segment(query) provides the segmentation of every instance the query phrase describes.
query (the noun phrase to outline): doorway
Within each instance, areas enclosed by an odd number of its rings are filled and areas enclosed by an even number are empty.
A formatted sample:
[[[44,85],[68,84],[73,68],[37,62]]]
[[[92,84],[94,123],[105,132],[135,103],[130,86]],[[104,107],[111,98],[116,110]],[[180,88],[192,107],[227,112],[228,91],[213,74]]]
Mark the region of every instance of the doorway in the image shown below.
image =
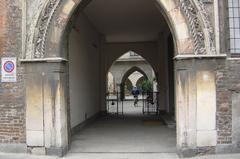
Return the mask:
[[[140,9],[132,11],[136,1],[132,0],[127,3],[109,0],[109,7],[99,1],[91,1],[83,10],[79,9],[71,20],[70,33],[68,37],[69,71],[71,131],[73,135],[71,139],[72,142],[70,152],[154,152],[158,153],[165,152],[176,152],[176,127],[168,127],[166,119],[175,122],[169,112],[169,94],[170,90],[167,85],[175,81],[169,81],[168,60],[174,57],[169,57],[168,46],[168,37],[171,33],[166,21],[153,2],[144,0],[138,1]],[[151,86],[148,90],[140,91],[138,105],[134,106],[134,100],[131,95],[132,88],[127,89],[126,81],[130,81],[130,86],[137,87],[137,78],[142,76],[146,79],[145,83],[146,87]],[[108,74],[112,75],[115,82],[112,86],[113,92],[112,96],[106,97],[108,84],[106,79]],[[113,10],[112,6],[119,7]],[[98,12],[103,9],[106,12]],[[165,33],[161,32],[164,27]],[[142,83],[141,89],[145,88]],[[170,140],[163,140],[167,137]],[[121,12],[124,8],[126,12]],[[163,21],[156,23],[160,19]],[[155,79],[155,85],[152,83]]]
[[[160,112],[164,112],[168,113],[169,97],[168,82],[168,59],[169,57],[167,49],[167,37],[173,32],[174,55],[189,52],[195,52],[189,47],[184,47],[183,42],[190,39],[187,22],[182,18],[181,23],[169,13],[165,13],[166,10],[170,12],[172,7],[177,4],[173,0],[169,6],[162,1],[148,1],[144,0],[138,1],[138,9],[134,9],[136,2],[133,0],[126,3],[118,1],[110,1],[105,4],[97,4],[97,1],[75,1],[67,0],[53,7],[56,11],[54,15],[54,26],[49,20],[48,34],[43,34],[45,41],[36,46],[36,56],[34,52],[34,57],[51,57],[45,61],[54,61],[48,66],[56,74],[51,74],[51,78],[46,76],[47,82],[51,83],[44,93],[44,101],[51,101],[43,105],[51,112],[49,113],[43,113],[47,121],[52,121],[57,122],[50,125],[45,125],[43,134],[47,136],[43,140],[43,144],[38,146],[45,146],[48,150],[55,146],[62,152],[67,149],[71,140],[71,132],[85,125],[95,117],[106,112],[106,76],[108,69],[117,57],[130,50],[138,53],[149,61],[153,65],[155,72],[157,81],[160,83],[159,87],[159,108]],[[177,144],[180,148],[185,137],[178,133]],[[178,104],[181,103],[177,101],[175,108],[178,109]],[[170,82],[175,82],[179,79],[178,75],[175,80]],[[176,121],[181,123],[183,121],[176,118]],[[185,111],[184,106],[180,111]],[[182,130],[183,126],[176,129]],[[99,14],[99,10],[104,11]],[[51,106],[53,102],[54,110]],[[30,140],[31,135],[27,136]],[[178,15],[184,17],[183,14]],[[179,36],[184,34],[184,37]],[[49,94],[52,94],[51,99]],[[183,118],[184,121],[188,119]],[[182,131],[176,131],[181,133]],[[132,17],[126,16],[131,15]],[[178,8],[180,14],[180,9]]]

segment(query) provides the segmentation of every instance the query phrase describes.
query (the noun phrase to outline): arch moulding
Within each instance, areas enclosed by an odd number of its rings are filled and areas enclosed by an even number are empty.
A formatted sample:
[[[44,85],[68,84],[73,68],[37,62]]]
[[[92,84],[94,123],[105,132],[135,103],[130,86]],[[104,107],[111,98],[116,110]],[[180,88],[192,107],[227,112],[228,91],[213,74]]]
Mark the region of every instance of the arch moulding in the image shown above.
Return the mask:
[[[150,79],[149,78],[145,72],[140,68],[136,66],[133,67],[128,70],[127,69],[127,73],[126,71],[122,78],[121,83],[124,83],[129,76],[134,72],[137,71],[143,75],[146,79]]]
[[[173,34],[177,52],[178,55],[183,54],[206,55],[212,55],[216,54],[215,47],[214,31],[205,8],[204,3],[200,0],[155,0],[157,5],[159,6],[166,19]],[[39,59],[43,58],[56,57],[65,57],[61,53],[61,46],[64,33],[69,20],[71,18],[72,14],[77,7],[83,7],[88,4],[92,0],[48,0],[46,3],[44,8],[41,13],[37,24],[35,33],[33,46],[34,50],[30,58]]]

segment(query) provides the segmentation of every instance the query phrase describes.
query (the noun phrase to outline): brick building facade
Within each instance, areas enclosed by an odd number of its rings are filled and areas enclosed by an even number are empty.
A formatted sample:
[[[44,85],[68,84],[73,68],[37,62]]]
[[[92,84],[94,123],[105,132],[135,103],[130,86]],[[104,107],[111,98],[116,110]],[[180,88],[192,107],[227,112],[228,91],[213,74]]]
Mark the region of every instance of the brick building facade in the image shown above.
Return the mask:
[[[239,31],[239,15],[232,15],[232,10],[240,11],[239,0],[220,1],[216,0],[154,0],[170,29],[159,34],[157,40],[131,44],[121,43],[103,43],[102,33],[91,45],[101,53],[93,63],[98,63],[99,67],[94,68],[95,74],[99,74],[96,87],[99,92],[96,96],[96,100],[101,106],[98,111],[104,111],[105,74],[113,61],[123,53],[132,50],[147,58],[158,70],[160,82],[163,86],[170,83],[165,83],[169,77],[161,81],[161,75],[165,74],[169,68],[164,54],[151,53],[155,50],[162,51],[159,47],[166,49],[168,33],[172,33],[175,52],[173,58],[174,68],[175,98],[177,117],[177,148],[180,156],[189,156],[201,153],[219,153],[240,152],[240,130],[239,126],[240,108],[240,73]],[[91,1],[69,0],[30,0],[26,1],[20,0],[5,0],[0,2],[0,57],[17,57],[17,83],[0,83],[0,151],[7,152],[26,152],[38,147],[43,147],[47,154],[53,154],[62,155],[66,153],[69,147],[71,130],[69,104],[69,66],[70,62],[67,52],[69,46],[67,40],[73,27],[78,32],[80,23],[75,22],[82,9],[88,5]],[[161,100],[163,105],[167,104],[170,96]],[[164,97],[166,88],[160,88]],[[115,54],[110,53],[113,49],[117,50]],[[206,127],[202,126],[206,123],[210,123]],[[231,25],[234,20],[236,25]]]

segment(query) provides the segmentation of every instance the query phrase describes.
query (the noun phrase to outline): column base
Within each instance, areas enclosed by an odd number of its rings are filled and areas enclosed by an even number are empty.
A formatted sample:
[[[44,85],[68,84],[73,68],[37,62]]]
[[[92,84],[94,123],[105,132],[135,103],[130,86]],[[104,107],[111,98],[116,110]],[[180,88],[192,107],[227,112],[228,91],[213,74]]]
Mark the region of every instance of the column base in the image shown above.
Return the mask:
[[[46,155],[51,156],[55,156],[62,157],[67,154],[68,150],[68,149],[67,145],[66,147],[56,148],[57,147],[46,148]]]
[[[178,156],[181,158],[187,158],[196,156],[198,151],[196,150],[198,149],[188,148],[178,148],[177,151]]]

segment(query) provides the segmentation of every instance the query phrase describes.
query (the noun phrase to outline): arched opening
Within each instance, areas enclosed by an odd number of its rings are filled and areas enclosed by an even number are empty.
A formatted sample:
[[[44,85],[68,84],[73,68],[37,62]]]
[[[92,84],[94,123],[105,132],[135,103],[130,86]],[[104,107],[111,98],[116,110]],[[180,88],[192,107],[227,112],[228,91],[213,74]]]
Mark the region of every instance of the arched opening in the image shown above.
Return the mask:
[[[156,79],[154,71],[152,65],[150,65],[148,61],[140,55],[133,51],[128,51],[115,60],[111,66],[108,70],[113,74],[115,81],[115,85],[116,91],[112,92],[108,89],[106,98],[107,112],[110,113],[115,113],[123,115],[131,113],[129,112],[131,111],[139,114],[143,113],[143,104],[144,100],[143,98],[143,94],[145,90],[144,83],[148,82],[151,86],[149,87],[153,88],[153,83],[155,78]],[[132,107],[134,101],[133,90],[136,89],[139,91],[138,99],[141,101],[137,108]],[[157,93],[157,87],[154,92]],[[153,93],[153,89],[149,90]],[[156,108],[155,112],[158,110]],[[128,109],[131,108],[133,109]],[[157,86],[157,82],[156,83]]]
[[[39,31],[36,35],[36,43],[34,47],[35,51],[31,57],[37,59],[34,61],[48,63],[42,76],[45,76],[45,72],[49,71],[46,77],[47,84],[43,86],[44,96],[44,108],[51,113],[44,112],[44,118],[51,124],[46,126],[38,127],[32,127],[29,123],[27,127],[27,137],[29,146],[43,146],[50,150],[57,147],[63,154],[69,147],[70,143],[77,145],[78,136],[73,136],[70,134],[75,134],[85,125],[102,114],[106,114],[106,100],[107,74],[112,63],[123,53],[131,50],[138,53],[148,61],[152,66],[158,84],[156,88],[159,92],[159,97],[156,98],[159,105],[158,114],[170,115],[168,119],[172,119],[176,111],[177,133],[177,142],[174,141],[174,145],[170,151],[176,148],[184,148],[184,146],[194,147],[188,139],[196,136],[193,132],[190,137],[185,135],[188,129],[187,122],[188,109],[184,104],[188,102],[185,96],[187,88],[184,84],[185,80],[185,72],[181,74],[181,69],[177,70],[177,76],[174,75],[174,63],[173,59],[175,55],[185,55],[184,58],[191,54],[196,53],[195,42],[190,35],[190,27],[187,22],[187,17],[183,13],[181,9],[186,10],[182,5],[179,6],[177,1],[171,0],[168,2],[164,0],[153,1],[143,0],[132,0],[124,2],[115,0],[107,0],[104,4],[100,1],[95,1],[66,0],[62,1],[51,1],[46,4],[46,10],[42,12],[44,16],[39,21]],[[167,147],[157,147],[161,145],[161,141],[157,141],[155,149],[152,151],[148,149],[147,152],[167,152]],[[35,143],[31,141],[34,133],[39,133],[43,136]],[[98,149],[99,145],[95,144],[87,151],[92,152],[102,152]],[[72,148],[69,152],[84,152],[78,147]],[[133,10],[137,3],[138,8]],[[174,84],[178,84],[176,90]],[[47,16],[44,14],[52,14]],[[31,116],[28,118],[35,118]]]
[[[132,12],[132,9],[135,5],[135,0],[129,1],[125,3],[109,0],[109,7],[99,1],[92,1],[82,10],[75,11],[75,16],[71,21],[71,25],[68,44],[69,63],[70,105],[71,129],[74,134],[72,137],[72,145],[81,145],[81,146],[72,146],[70,152],[134,152],[175,152],[176,148],[176,133],[175,128],[168,128],[164,121],[169,109],[168,102],[168,63],[167,59],[172,57],[168,57],[167,46],[167,37],[171,33],[166,21],[154,3],[145,0],[137,1],[141,10]],[[109,142],[117,142],[117,135],[110,140],[107,135],[100,138],[96,133],[96,138],[93,138],[103,144],[100,149],[98,144],[87,146],[91,140],[90,136],[86,136],[86,142],[80,142],[77,136],[81,137],[81,132],[94,130],[98,133],[99,129],[94,123],[90,125],[91,129],[84,128],[77,131],[83,124],[96,118],[95,122],[101,125],[106,124],[106,115],[108,118],[109,127],[118,128],[116,119],[120,121],[120,125],[125,125],[130,127],[138,125],[136,121],[144,124],[141,127],[142,131],[148,131],[147,125],[152,122],[156,123],[155,129],[164,129],[155,136],[153,132],[148,134],[148,136],[141,136],[138,146],[132,147],[128,150],[124,149],[116,149],[122,144],[117,144],[109,148]],[[152,82],[155,77],[155,72],[159,72],[157,79],[160,84],[156,86],[156,93],[153,89],[149,90],[148,94],[144,94],[139,90],[137,97],[138,102],[135,104],[136,95],[132,95],[132,91],[126,94],[126,82],[128,78],[133,85],[137,85],[133,74],[136,72],[142,74],[145,78],[149,79],[148,85],[153,88]],[[171,134],[167,143],[156,142],[152,143],[154,149],[145,151],[140,149],[145,146],[144,138],[151,140],[158,138],[163,140],[165,131]],[[112,73],[115,83],[116,92],[105,98],[107,83],[106,76],[108,72]],[[122,143],[127,144],[130,138],[122,139]],[[125,129],[119,129],[119,134],[124,134]],[[98,12],[104,8],[105,12]],[[95,79],[96,83],[89,79]],[[106,133],[111,130],[106,129]],[[160,63],[158,59],[163,60]],[[125,121],[120,119],[124,117]],[[162,33],[163,29],[166,33]],[[80,149],[83,145],[84,149]],[[124,7],[124,14],[122,11]]]
[[[147,74],[140,68],[136,66],[134,66],[132,67],[124,73],[123,77],[122,78],[121,83],[124,83],[129,76],[130,76],[134,73],[136,73],[136,77],[135,80],[139,80],[138,79],[143,76],[146,80],[147,79],[149,78]],[[151,71],[148,70],[146,71],[153,72],[153,69],[149,70]],[[146,65],[149,65],[147,62]],[[136,85],[136,81],[135,82]]]
[[[143,82],[147,80],[147,78],[143,76],[142,76],[137,80],[136,85],[137,88],[141,88],[143,83]]]
[[[131,93],[131,91],[134,86],[135,85],[131,82],[133,81],[131,80],[128,78],[127,78],[124,83],[125,87],[124,86],[125,89],[124,90],[125,94],[124,92],[125,96],[127,95],[130,95]]]
[[[141,88],[141,86],[137,87],[138,86],[136,85],[139,78],[144,77],[144,79],[148,80],[149,78],[151,79],[155,78],[154,77],[153,71],[154,72],[150,65],[146,62],[144,62],[144,65],[142,64],[143,66],[146,65],[149,67],[147,67],[145,66],[145,71],[142,70],[142,69],[136,66],[131,67],[131,68],[124,73],[122,77],[121,82],[122,87],[126,88],[126,81],[129,80],[130,80],[132,84],[132,88],[129,89],[128,92],[124,91],[123,94],[123,99],[125,99],[126,95],[131,96],[131,92],[133,87],[136,87],[140,90]],[[148,76],[145,72],[146,71],[147,73],[148,71]],[[137,64],[138,63],[134,64],[137,65]]]
[[[132,82],[132,87],[137,87],[135,88],[141,89],[141,84],[140,86],[141,82],[137,85],[137,81],[138,82],[140,78],[142,78],[146,80],[147,80],[149,79],[140,72],[137,71],[133,72],[133,73],[129,75],[128,79]]]

